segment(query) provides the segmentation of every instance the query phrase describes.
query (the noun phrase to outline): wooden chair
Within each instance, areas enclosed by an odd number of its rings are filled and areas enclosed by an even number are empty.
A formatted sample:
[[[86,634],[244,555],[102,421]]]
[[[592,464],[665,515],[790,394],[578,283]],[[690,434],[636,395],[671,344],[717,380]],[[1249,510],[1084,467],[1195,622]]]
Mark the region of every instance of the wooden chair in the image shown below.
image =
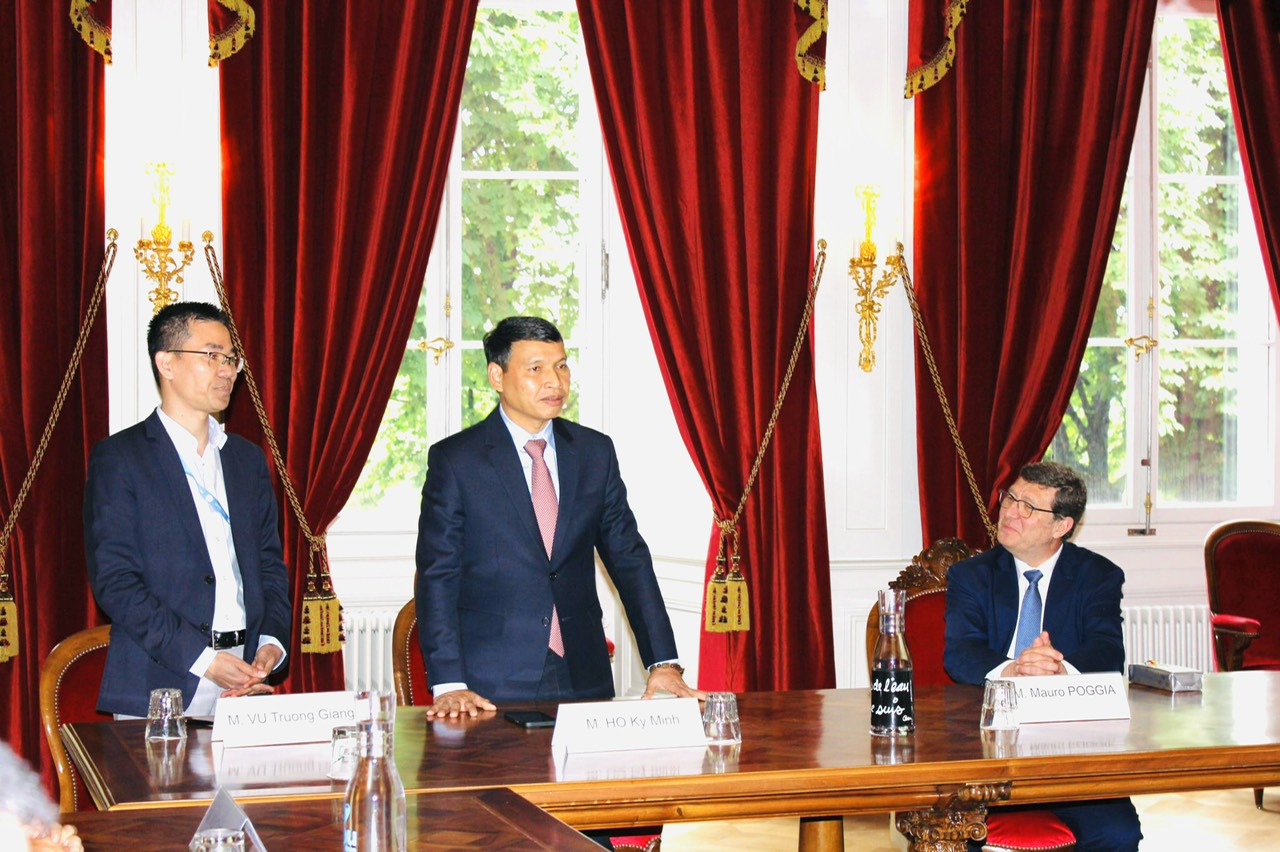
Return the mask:
[[[945,671],[943,660],[947,571],[955,563],[977,554],[963,542],[952,537],[939,540],[916,556],[888,586],[907,592],[904,619],[907,642],[912,655],[914,683],[922,685],[939,685],[953,682]],[[1074,850],[1076,837],[1057,816],[1047,810],[1005,810],[994,808],[988,811],[986,849],[1019,852],[1023,850]],[[879,607],[877,601],[869,614],[866,630],[868,670],[879,635]]]
[[[63,640],[51,650],[40,671],[39,706],[45,737],[55,765],[60,791],[59,804],[62,812],[72,812],[88,806],[90,798],[67,753],[62,740],[61,727],[67,723],[108,720],[112,717],[95,710],[110,638],[110,626],[105,625],[79,631]]]
[[[394,623],[392,657],[394,683],[397,704],[409,706],[431,704],[431,694],[428,686],[425,665],[419,646],[415,599],[410,599],[401,609]]]
[[[1237,520],[1224,523],[1211,530],[1206,539],[1204,557],[1217,667],[1222,671],[1257,670],[1280,670],[1280,523],[1260,520]],[[1262,809],[1263,789],[1254,789],[1255,806]]]

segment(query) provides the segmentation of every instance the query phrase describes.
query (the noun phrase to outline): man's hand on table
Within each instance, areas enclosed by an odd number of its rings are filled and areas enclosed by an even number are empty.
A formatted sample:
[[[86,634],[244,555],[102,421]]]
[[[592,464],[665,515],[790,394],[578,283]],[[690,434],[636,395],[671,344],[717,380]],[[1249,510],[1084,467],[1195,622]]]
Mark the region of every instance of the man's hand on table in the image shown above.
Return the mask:
[[[1002,672],[1003,676],[1039,676],[1064,674],[1068,671],[1063,663],[1063,654],[1052,647],[1048,631],[1042,633],[1017,658],[1008,664]]]
[[[650,672],[647,680],[646,691],[641,698],[648,699],[653,697],[656,691],[661,690],[672,694],[678,697],[694,697],[701,701],[706,699],[706,693],[691,687],[683,680],[682,673],[679,669],[671,665],[657,665]]]
[[[427,710],[428,719],[445,717],[452,718],[458,718],[464,715],[475,717],[482,711],[496,711],[496,706],[486,698],[468,690],[454,690],[435,697],[433,703]]]

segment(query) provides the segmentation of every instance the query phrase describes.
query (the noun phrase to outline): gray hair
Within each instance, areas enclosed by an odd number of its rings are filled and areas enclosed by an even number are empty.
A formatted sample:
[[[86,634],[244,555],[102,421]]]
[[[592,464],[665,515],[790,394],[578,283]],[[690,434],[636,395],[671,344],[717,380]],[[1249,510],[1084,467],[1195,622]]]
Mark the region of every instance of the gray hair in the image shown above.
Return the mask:
[[[45,794],[38,775],[5,743],[0,740],[0,788],[4,793],[0,800],[0,811],[13,814],[21,822],[28,825],[52,825],[58,822],[58,809]]]

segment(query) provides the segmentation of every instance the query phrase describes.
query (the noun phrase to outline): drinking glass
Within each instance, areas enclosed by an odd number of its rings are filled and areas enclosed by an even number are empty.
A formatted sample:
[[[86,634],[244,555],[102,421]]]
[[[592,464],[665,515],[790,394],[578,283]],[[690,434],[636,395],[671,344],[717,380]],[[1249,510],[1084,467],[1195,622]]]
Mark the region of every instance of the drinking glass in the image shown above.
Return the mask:
[[[350,781],[359,755],[359,742],[357,726],[338,726],[333,728],[331,744],[331,765],[327,776],[337,780]]]
[[[363,690],[355,693],[355,720],[357,724],[365,721],[394,723],[396,708],[395,694],[389,691]]]
[[[190,852],[245,852],[245,835],[243,831],[238,829],[214,828],[197,832],[189,845]]]
[[[980,728],[984,730],[1011,730],[1019,727],[1017,712],[1017,699],[1015,681],[1008,679],[988,679],[985,684],[980,723]]]
[[[742,739],[737,703],[735,694],[727,692],[716,692],[707,695],[702,718],[708,744],[719,745],[741,743]]]
[[[183,715],[183,699],[181,690],[174,688],[159,688],[151,691],[150,695],[145,736],[148,741],[179,740],[187,738],[186,721]]]

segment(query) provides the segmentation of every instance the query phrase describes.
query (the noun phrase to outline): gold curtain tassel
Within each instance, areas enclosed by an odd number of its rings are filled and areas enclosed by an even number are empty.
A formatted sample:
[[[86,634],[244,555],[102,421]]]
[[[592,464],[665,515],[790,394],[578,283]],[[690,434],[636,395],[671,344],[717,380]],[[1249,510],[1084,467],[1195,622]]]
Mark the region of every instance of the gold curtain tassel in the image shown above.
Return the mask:
[[[0,626],[0,650],[0,663],[7,662],[19,654],[19,630],[17,606],[11,594],[0,597]]]
[[[729,599],[730,599],[727,580],[723,575],[714,575],[707,585],[705,608],[706,621],[705,626],[706,632],[713,633],[729,632],[730,628]]]
[[[728,631],[742,632],[749,631],[751,627],[749,594],[746,579],[742,574],[731,573],[727,580],[727,599]]]
[[[303,624],[301,647],[302,653],[333,653],[341,650],[341,607],[336,596],[309,592],[304,596],[302,620]]]

